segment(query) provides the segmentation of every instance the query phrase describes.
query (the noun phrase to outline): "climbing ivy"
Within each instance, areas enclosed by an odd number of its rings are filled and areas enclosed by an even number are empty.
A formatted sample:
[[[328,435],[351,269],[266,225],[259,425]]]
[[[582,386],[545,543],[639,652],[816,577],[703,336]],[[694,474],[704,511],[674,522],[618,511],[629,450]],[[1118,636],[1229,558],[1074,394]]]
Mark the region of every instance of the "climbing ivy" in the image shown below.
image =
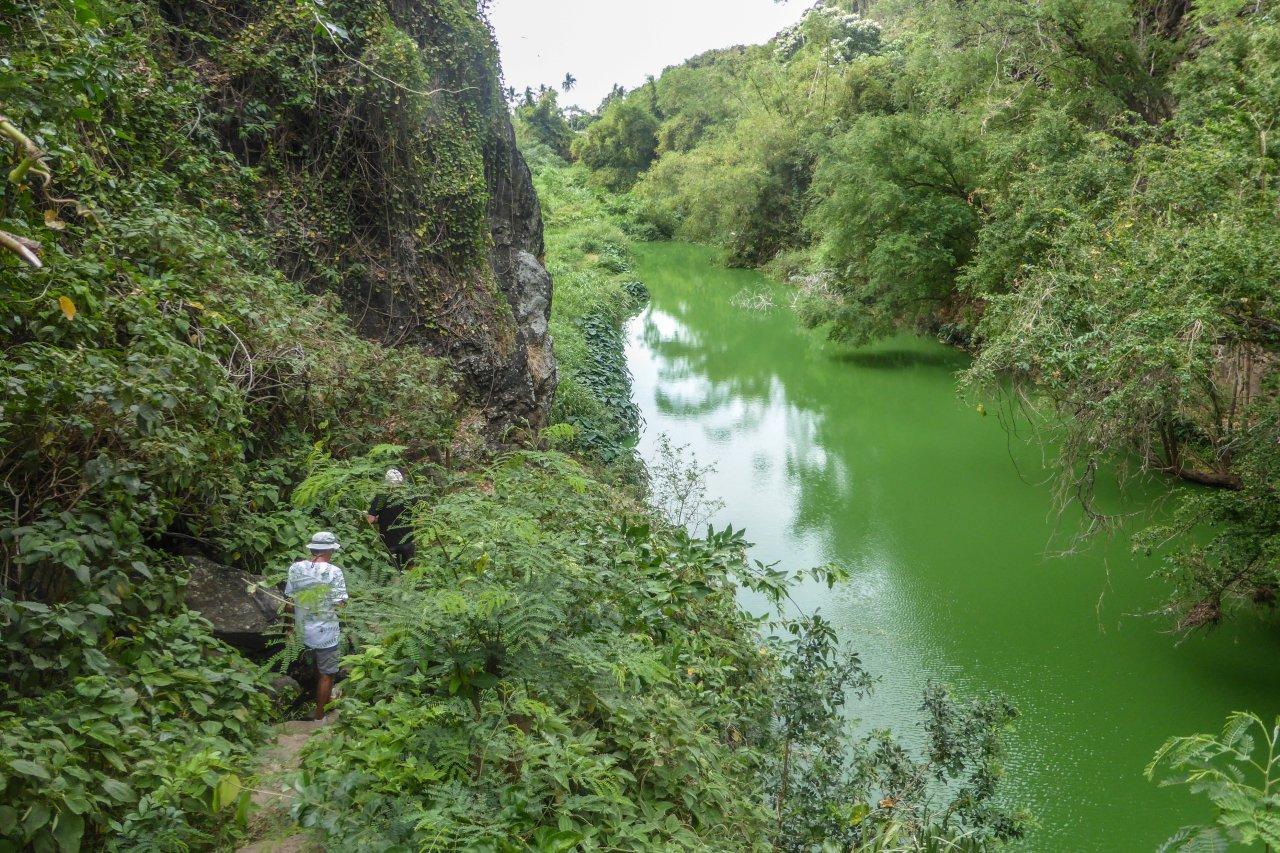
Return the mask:
[[[632,251],[633,218],[629,210],[587,183],[587,171],[567,164],[549,149],[535,143],[526,148],[548,225],[548,267],[557,284],[551,323],[561,375],[553,418],[575,426],[577,447],[608,463],[629,463],[640,425],[639,412],[631,398],[630,376],[625,362],[623,326],[649,299],[644,285],[635,278]]]

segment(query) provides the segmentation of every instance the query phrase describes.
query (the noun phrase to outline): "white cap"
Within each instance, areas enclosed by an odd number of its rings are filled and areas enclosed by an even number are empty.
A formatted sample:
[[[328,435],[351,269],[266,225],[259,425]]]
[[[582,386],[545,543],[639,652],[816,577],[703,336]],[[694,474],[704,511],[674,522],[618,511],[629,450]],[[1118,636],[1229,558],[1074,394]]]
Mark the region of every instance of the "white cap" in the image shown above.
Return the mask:
[[[398,468],[391,468],[385,473],[384,480],[389,485],[400,485],[404,483],[405,479],[404,475]]]
[[[315,533],[308,545],[308,550],[317,552],[328,551],[335,551],[340,550],[341,546],[335,534],[327,531],[323,531]]]

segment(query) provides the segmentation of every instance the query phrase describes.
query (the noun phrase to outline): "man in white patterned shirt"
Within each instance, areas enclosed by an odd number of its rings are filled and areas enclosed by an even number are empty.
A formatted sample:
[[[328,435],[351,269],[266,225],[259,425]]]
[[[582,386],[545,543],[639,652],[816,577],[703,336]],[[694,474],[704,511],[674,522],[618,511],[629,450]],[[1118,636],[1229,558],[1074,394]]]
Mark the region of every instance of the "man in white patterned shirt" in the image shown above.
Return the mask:
[[[334,533],[323,531],[315,534],[308,545],[311,558],[293,563],[289,568],[284,592],[289,601],[287,609],[294,614],[296,631],[301,634],[303,644],[313,655],[317,672],[315,720],[323,720],[330,698],[335,676],[338,671],[340,631],[337,611],[348,598],[343,570],[332,562],[332,556],[341,547]]]

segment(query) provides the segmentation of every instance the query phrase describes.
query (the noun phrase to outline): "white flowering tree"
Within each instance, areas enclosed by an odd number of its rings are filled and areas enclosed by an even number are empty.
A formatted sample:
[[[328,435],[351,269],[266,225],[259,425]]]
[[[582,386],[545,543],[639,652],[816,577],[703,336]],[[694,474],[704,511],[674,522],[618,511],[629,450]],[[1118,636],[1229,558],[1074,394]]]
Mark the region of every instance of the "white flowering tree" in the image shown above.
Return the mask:
[[[835,7],[822,5],[812,9],[796,24],[781,31],[774,40],[776,54],[784,62],[789,61],[807,47],[816,46],[821,52],[822,58],[830,65],[845,64],[860,56],[878,52],[881,44],[881,25],[854,12],[845,11]]]

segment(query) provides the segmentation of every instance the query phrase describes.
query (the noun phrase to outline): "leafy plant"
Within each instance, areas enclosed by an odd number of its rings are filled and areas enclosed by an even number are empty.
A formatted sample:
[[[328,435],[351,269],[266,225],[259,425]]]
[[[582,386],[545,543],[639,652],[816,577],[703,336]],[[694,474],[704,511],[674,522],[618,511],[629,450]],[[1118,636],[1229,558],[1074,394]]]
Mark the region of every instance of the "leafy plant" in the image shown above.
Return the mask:
[[[691,843],[722,825],[740,826],[734,837],[748,845],[756,808],[741,784],[741,760],[724,741],[726,715],[746,699],[730,692],[712,703],[718,685],[736,683],[732,659],[755,648],[726,645],[735,625],[750,626],[728,589],[706,575],[705,566],[732,559],[740,540],[701,544],[633,521],[611,521],[621,497],[595,482],[578,464],[555,454],[523,453],[501,458],[464,488],[452,490],[417,518],[418,567],[398,583],[353,599],[343,617],[370,645],[351,659],[337,736],[308,752],[300,813],[303,824],[320,828],[337,848],[427,840],[506,849],[515,841],[561,833],[589,845]],[[707,629],[712,611],[727,620],[723,628]]]
[[[405,87],[497,85],[491,36],[473,7],[438,2],[402,30],[382,3],[257,4],[251,24],[220,7],[86,1],[52,3],[0,2],[0,139],[7,180],[0,182],[0,232],[39,254],[37,266],[10,245],[0,256],[0,362],[0,494],[0,846],[41,850],[101,847],[174,849],[226,845],[243,822],[247,794],[237,789],[269,720],[264,673],[212,638],[210,626],[183,607],[184,553],[194,550],[254,571],[271,569],[325,518],[325,506],[290,500],[310,471],[307,451],[337,461],[381,443],[401,446],[409,458],[443,457],[458,417],[453,373],[418,347],[388,348],[357,334],[336,283],[377,266],[393,240],[366,218],[372,210],[394,211],[402,233],[422,233],[423,256],[412,267],[473,284],[489,240],[479,129],[495,114],[478,88],[473,98],[408,97]],[[349,166],[385,151],[352,129],[365,122],[408,129],[406,139],[432,155],[368,170]],[[305,134],[328,148],[297,147],[293,132],[330,117],[342,111],[335,134]],[[347,518],[343,536],[366,543],[374,572],[375,533]],[[492,287],[467,288],[492,299]]]
[[[575,447],[608,464],[634,468],[633,448],[639,429],[639,412],[631,398],[630,378],[624,357],[623,323],[643,306],[648,297],[643,285],[633,278],[632,239],[626,229],[633,227],[633,215],[588,184],[586,171],[552,156],[531,161],[549,229],[548,266],[556,281],[556,296],[550,321],[560,372],[554,418],[575,428]]]
[[[708,496],[707,477],[716,471],[714,464],[700,465],[688,446],[674,446],[667,434],[660,434],[656,439],[654,455],[647,467],[647,481],[650,499],[656,511],[668,524],[682,529],[696,530],[702,527],[724,507],[724,501]]]
[[[91,670],[38,696],[9,699],[0,714],[0,777],[5,805],[0,806],[0,840],[37,850],[68,849],[98,845],[107,838],[125,850],[142,841],[166,846],[159,839],[169,838],[171,846],[212,843],[222,833],[243,825],[248,795],[228,792],[254,744],[265,734],[266,703],[256,668],[215,658],[226,653],[208,636],[206,623],[184,613],[171,618],[117,624],[118,635],[83,653]],[[4,605],[6,622],[15,607],[67,621],[69,613],[45,610],[35,602]],[[17,623],[30,633],[31,623]]]
[[[1280,802],[1277,786],[1280,781],[1280,719],[1269,725],[1258,715],[1248,712],[1235,712],[1228,717],[1220,734],[1201,734],[1170,738],[1155,755],[1144,772],[1149,780],[1164,772],[1160,785],[1186,785],[1192,792],[1206,796],[1217,809],[1215,825],[1183,828],[1162,846],[1161,850],[1180,851],[1226,849],[1230,842],[1251,846],[1260,842],[1267,850],[1280,846],[1280,816],[1276,810]]]

